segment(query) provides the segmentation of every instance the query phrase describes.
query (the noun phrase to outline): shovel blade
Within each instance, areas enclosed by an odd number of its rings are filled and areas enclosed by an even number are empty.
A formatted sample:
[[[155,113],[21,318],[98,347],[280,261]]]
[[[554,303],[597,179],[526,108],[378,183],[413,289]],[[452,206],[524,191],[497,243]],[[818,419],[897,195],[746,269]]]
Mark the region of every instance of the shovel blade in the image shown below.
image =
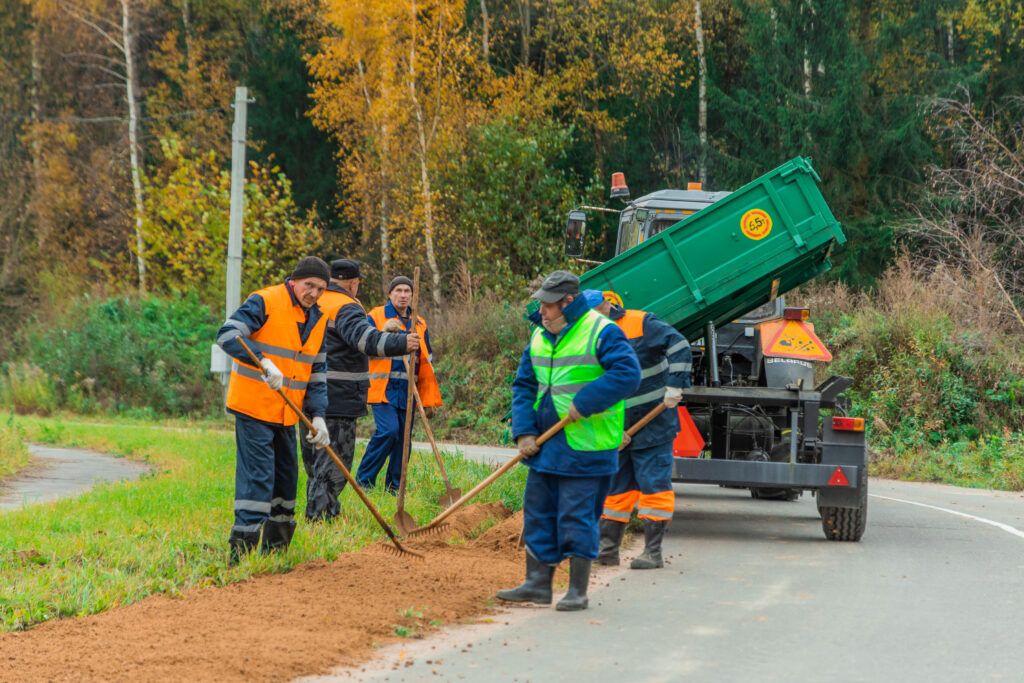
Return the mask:
[[[416,529],[418,525],[408,512],[402,511],[396,513],[394,518],[395,526],[399,531],[401,535],[408,535],[412,530]]]
[[[461,489],[455,488],[453,489],[449,489],[439,498],[438,503],[442,509],[448,509],[463,496]]]

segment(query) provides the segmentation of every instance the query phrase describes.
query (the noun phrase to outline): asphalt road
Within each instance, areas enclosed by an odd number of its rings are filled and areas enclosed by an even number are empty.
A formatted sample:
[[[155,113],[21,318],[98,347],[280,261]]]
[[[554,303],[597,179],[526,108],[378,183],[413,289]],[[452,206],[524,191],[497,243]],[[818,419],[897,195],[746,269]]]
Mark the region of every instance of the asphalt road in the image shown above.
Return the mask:
[[[99,483],[137,479],[149,471],[149,467],[138,462],[77,448],[60,448],[33,444],[29,444],[32,461],[26,470],[15,477],[0,483],[0,511],[79,495]]]
[[[678,486],[677,513],[665,541],[672,565],[657,571],[612,570],[596,577],[589,611],[565,614],[542,608],[505,609],[489,623],[451,628],[432,638],[388,648],[371,667],[338,673],[336,680],[439,681],[707,681],[1024,681],[1024,499],[1022,495],[925,484],[871,480],[868,529],[860,544],[824,541],[813,499],[807,495],[795,502],[753,501],[746,491],[703,486]]]

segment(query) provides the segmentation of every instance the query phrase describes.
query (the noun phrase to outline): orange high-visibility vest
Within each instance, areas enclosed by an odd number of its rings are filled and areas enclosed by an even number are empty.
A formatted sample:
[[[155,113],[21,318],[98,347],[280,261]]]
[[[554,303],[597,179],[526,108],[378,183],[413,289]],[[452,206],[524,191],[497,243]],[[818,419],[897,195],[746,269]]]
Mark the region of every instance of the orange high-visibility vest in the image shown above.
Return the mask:
[[[286,285],[279,284],[254,292],[262,297],[267,318],[263,326],[246,340],[250,347],[271,360],[284,376],[282,389],[298,406],[302,407],[307,386],[311,380],[313,363],[326,361],[321,351],[327,319],[323,314],[303,344],[297,326],[306,320],[306,312],[293,301]],[[278,393],[270,389],[262,379],[262,369],[236,359],[232,364],[227,397],[227,408],[265,422],[287,426],[293,426],[299,419]]]
[[[333,322],[339,310],[350,303],[355,303],[362,308],[361,304],[357,299],[343,292],[326,289],[321,296],[317,303],[324,317],[328,319],[328,327],[333,327]]]
[[[628,339],[635,339],[643,336],[643,323],[647,313],[643,311],[630,309],[625,311],[624,316],[615,321]]]
[[[417,372],[417,388],[424,407],[438,407],[442,405],[442,399],[430,357],[427,352],[426,343],[427,324],[422,317],[416,316],[415,331],[421,339]],[[407,379],[405,370],[391,372],[393,358],[370,357],[369,364],[370,387],[368,397],[368,403],[387,403],[386,394],[387,385],[390,378]],[[388,319],[384,311],[384,307],[375,307],[369,314],[378,330],[382,330]]]

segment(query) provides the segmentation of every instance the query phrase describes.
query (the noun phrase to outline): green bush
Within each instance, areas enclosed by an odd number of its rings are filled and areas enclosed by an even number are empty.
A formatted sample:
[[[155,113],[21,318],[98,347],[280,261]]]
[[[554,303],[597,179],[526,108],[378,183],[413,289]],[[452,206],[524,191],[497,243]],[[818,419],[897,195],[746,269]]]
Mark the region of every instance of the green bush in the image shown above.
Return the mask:
[[[57,404],[77,412],[112,411],[120,413],[174,415],[210,413],[219,408],[222,400],[220,386],[209,372],[209,349],[220,323],[195,295],[170,299],[148,297],[140,299],[119,298],[96,301],[88,297],[72,305],[57,328],[32,326],[25,335],[26,352],[32,363],[43,369],[55,384]]]
[[[0,382],[0,401],[4,406],[21,414],[32,413],[48,415],[55,409],[57,403],[53,381],[42,369],[29,362],[9,363],[4,369]]]

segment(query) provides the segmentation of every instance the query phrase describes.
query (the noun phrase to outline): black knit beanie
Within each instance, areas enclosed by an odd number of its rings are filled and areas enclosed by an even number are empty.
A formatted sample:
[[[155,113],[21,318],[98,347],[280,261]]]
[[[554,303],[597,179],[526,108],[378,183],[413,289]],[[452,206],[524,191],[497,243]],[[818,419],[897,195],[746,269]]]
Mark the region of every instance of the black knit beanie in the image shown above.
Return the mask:
[[[397,276],[391,280],[388,289],[389,294],[398,286],[403,284],[409,286],[411,290],[414,285],[411,279],[405,276]]]
[[[314,256],[308,256],[300,259],[290,276],[291,279],[296,280],[312,277],[322,279],[325,283],[329,283],[330,279],[330,269],[326,262],[319,258]]]

